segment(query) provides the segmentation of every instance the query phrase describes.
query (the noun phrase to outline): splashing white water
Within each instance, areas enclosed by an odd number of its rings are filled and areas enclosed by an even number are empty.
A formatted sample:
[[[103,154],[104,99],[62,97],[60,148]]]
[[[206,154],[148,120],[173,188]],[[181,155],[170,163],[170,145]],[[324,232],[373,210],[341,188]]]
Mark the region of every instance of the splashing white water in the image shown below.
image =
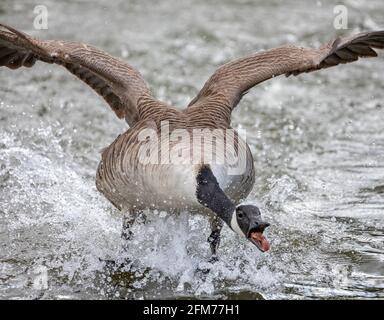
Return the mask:
[[[15,258],[29,270],[29,282],[36,283],[36,268],[47,267],[50,286],[62,287],[71,284],[75,287],[81,284],[86,287],[95,288],[93,281],[96,272],[103,272],[104,259],[122,259],[125,255],[133,261],[138,261],[139,268],[151,270],[144,279],[137,280],[134,285],[137,288],[146,288],[147,282],[157,280],[160,284],[166,279],[171,279],[177,291],[182,294],[186,286],[192,288],[195,295],[212,295],[219,289],[221,281],[232,281],[235,287],[251,290],[265,288],[276,282],[276,277],[265,267],[261,267],[261,255],[255,252],[254,248],[245,244],[245,239],[238,239],[228,228],[224,229],[223,247],[220,261],[214,265],[209,265],[209,247],[206,241],[209,231],[207,220],[200,216],[191,216],[187,213],[176,216],[163,212],[147,212],[146,223],[136,223],[133,228],[134,236],[130,242],[128,254],[121,251],[121,217],[95,189],[93,179],[80,175],[81,170],[71,156],[65,153],[52,132],[52,128],[31,131],[31,140],[50,141],[48,143],[25,146],[10,133],[0,133],[0,140],[2,151],[0,155],[0,178],[2,182],[1,205],[2,223],[8,234],[4,240],[13,248],[2,254],[1,259],[4,263]],[[213,270],[203,280],[196,274],[196,270],[207,265]],[[33,296],[36,286],[32,285],[28,294]],[[242,251],[235,249],[240,243]],[[22,287],[26,284],[22,281],[18,284]]]

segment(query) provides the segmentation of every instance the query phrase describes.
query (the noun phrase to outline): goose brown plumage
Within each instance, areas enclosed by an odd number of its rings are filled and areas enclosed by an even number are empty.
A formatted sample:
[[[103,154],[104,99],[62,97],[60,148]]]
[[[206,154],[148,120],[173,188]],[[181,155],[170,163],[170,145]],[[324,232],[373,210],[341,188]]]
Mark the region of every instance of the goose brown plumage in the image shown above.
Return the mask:
[[[163,144],[148,143],[148,135],[143,140],[142,133],[153,133],[158,142],[163,142],[162,131],[166,125],[170,133],[181,129],[190,134],[197,129],[218,130],[218,139],[227,139],[224,132],[231,128],[231,113],[248,90],[259,83],[280,75],[297,75],[355,61],[362,57],[373,57],[378,56],[374,49],[384,49],[384,31],[360,33],[346,38],[338,38],[317,49],[285,46],[256,53],[223,65],[213,74],[187,108],[180,110],[159,101],[153,97],[139,72],[125,62],[89,45],[71,41],[39,40],[8,26],[0,24],[0,65],[13,69],[32,66],[38,61],[61,65],[91,87],[107,102],[118,118],[124,118],[130,127],[103,151],[96,177],[97,188],[119,209],[126,213],[124,235],[129,238],[129,228],[140,211],[147,209],[155,209],[173,211],[186,210],[205,213],[210,217],[212,233],[209,238],[212,254],[216,254],[221,229],[224,221],[236,232],[247,238],[262,251],[269,250],[269,244],[262,234],[268,224],[261,219],[260,212],[256,206],[237,205],[251,192],[255,177],[252,155],[246,143],[235,132],[234,147],[239,160],[244,162],[244,172],[229,175],[227,170],[236,155],[225,155],[218,164],[207,160],[200,154],[197,163],[192,164],[186,154],[190,154],[194,146],[184,141],[178,148],[178,154],[168,154],[170,162],[158,163],[164,149]],[[151,155],[146,163],[140,162],[143,145]],[[171,140],[168,145],[168,150],[178,145],[178,140]],[[224,147],[220,146],[212,152],[217,158]],[[173,158],[178,159],[177,163],[172,162]]]

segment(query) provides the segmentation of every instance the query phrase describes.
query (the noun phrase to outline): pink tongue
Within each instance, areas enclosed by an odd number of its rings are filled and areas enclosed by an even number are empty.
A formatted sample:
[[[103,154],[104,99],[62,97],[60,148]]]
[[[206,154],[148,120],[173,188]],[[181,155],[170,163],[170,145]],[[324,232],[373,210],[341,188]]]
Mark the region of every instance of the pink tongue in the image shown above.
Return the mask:
[[[270,249],[270,245],[267,239],[263,236],[261,240],[261,247],[264,252],[268,251]]]
[[[252,238],[259,243],[262,250],[264,252],[268,251],[270,249],[270,245],[267,239],[263,236],[261,232],[252,232],[251,235]]]

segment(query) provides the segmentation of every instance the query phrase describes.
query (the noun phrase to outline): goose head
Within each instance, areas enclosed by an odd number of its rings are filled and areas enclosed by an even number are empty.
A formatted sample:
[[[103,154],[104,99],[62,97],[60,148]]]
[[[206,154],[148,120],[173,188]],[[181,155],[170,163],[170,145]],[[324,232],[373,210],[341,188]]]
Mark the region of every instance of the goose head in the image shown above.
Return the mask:
[[[232,230],[241,236],[245,237],[261,251],[265,252],[269,250],[270,246],[269,242],[263,234],[264,231],[270,224],[266,222],[261,218],[261,214],[259,208],[253,205],[240,205],[236,207],[233,213],[229,224]]]
[[[220,187],[209,166],[202,166],[196,178],[197,182],[196,196],[199,202],[210,209],[226,223],[234,232],[247,239],[261,251],[264,252],[269,250],[270,246],[268,241],[263,234],[264,231],[270,224],[262,220],[259,208],[253,205],[240,205],[236,206]]]

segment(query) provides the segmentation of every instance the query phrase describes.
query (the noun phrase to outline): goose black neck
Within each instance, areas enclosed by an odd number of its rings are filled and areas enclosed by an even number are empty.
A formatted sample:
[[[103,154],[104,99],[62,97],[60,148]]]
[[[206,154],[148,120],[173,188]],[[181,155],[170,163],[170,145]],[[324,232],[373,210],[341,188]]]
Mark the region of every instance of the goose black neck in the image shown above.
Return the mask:
[[[230,226],[232,215],[236,207],[233,202],[229,199],[220,187],[218,182],[211,169],[208,165],[203,165],[200,169],[198,174],[196,178],[197,182],[197,186],[196,195],[199,202],[206,207],[210,209],[215,213],[225,222]]]

